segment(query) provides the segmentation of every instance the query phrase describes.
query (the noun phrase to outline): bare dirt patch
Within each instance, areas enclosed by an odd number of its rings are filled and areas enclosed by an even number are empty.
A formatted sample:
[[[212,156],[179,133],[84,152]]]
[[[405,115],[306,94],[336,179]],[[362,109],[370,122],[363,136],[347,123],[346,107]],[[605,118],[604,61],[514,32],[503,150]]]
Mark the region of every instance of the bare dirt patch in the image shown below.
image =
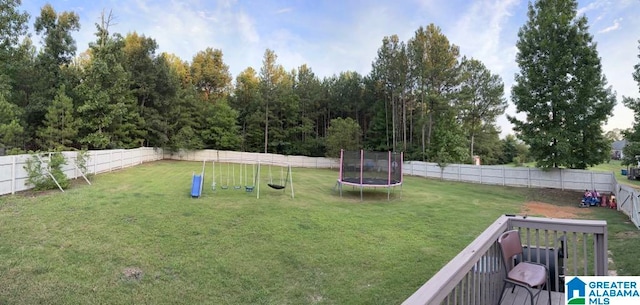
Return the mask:
[[[541,202],[535,201],[531,201],[524,204],[521,210],[522,215],[539,216],[551,218],[580,218],[591,213],[590,208],[582,208],[575,206],[567,206],[557,205]]]
[[[143,275],[143,271],[139,268],[135,267],[127,267],[122,271],[122,275],[125,280],[133,280],[137,281],[141,280]]]

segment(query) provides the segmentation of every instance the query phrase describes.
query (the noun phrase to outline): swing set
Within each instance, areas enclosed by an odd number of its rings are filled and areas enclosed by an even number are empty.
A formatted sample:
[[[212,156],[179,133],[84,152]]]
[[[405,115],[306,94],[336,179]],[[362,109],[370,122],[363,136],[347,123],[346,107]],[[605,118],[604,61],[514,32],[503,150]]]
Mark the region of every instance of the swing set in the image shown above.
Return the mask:
[[[287,163],[281,163],[265,161],[233,160],[225,160],[221,159],[217,161],[203,161],[203,169],[206,162],[212,162],[212,182],[211,186],[213,191],[217,191],[218,185],[220,190],[240,190],[244,188],[245,192],[250,193],[256,192],[256,198],[260,199],[260,178],[262,165],[268,165],[268,181],[267,186],[275,190],[282,190],[284,193],[288,187],[291,191],[291,198],[294,198],[293,180],[291,166]],[[280,168],[280,179],[274,181],[272,166]],[[216,171],[216,164],[219,169]]]

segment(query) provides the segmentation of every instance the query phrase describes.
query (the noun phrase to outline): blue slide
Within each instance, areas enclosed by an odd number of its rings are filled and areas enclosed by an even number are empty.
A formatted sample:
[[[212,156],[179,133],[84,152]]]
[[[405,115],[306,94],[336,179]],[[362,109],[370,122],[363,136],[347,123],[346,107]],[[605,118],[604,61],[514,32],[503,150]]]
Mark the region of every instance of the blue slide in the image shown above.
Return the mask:
[[[201,194],[202,178],[202,176],[198,175],[193,175],[192,187],[191,192],[191,196],[197,198],[199,198]]]

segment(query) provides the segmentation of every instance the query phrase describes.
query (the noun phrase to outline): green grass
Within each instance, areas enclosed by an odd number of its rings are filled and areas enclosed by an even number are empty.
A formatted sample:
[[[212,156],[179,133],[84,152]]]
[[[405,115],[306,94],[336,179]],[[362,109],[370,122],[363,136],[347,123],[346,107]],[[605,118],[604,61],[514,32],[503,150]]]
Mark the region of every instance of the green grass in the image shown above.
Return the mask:
[[[621,165],[621,160],[611,160],[609,162],[597,165],[588,169],[598,171],[613,172],[616,178],[619,183],[633,186],[640,187],[640,181],[636,180],[630,180],[625,176],[621,175],[621,169],[625,169],[628,167]]]
[[[236,190],[211,191],[209,167],[202,199],[190,199],[191,173],[201,171],[201,163],[161,161],[94,177],[93,186],[79,184],[65,193],[53,192],[0,197],[0,304],[287,304],[397,304],[409,296],[498,217],[505,213],[519,213],[523,203],[532,200],[568,205],[576,205],[581,194],[555,191],[467,184],[407,177],[402,190],[396,189],[389,202],[383,189],[365,191],[365,201],[361,202],[359,191],[345,193],[343,199],[333,192],[337,172],[329,170],[293,169],[295,198],[267,187],[268,173],[263,167],[260,200],[254,194]],[[590,209],[594,212],[588,217],[607,219],[611,225],[609,241],[616,267],[624,274],[640,274],[638,260],[626,254],[640,252],[640,235],[621,213],[605,209]],[[123,273],[128,267],[142,271],[142,277],[130,278]],[[279,180],[280,172],[274,169],[273,180]]]

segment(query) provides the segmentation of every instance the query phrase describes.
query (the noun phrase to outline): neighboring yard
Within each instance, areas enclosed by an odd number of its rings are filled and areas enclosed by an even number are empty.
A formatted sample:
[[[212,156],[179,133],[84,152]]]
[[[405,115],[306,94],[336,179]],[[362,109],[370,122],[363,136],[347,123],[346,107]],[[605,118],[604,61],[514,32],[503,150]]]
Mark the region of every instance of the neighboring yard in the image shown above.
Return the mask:
[[[613,172],[618,182],[622,184],[625,184],[637,187],[640,187],[640,181],[636,180],[629,180],[626,176],[622,176],[621,169],[627,169],[627,166],[621,165],[621,161],[617,160],[612,160],[610,161],[590,168],[590,170],[599,171]]]
[[[338,172],[327,170],[293,169],[295,199],[267,187],[267,171],[263,168],[260,200],[241,190],[210,191],[211,168],[207,168],[204,196],[198,200],[189,198],[192,172],[200,173],[202,162],[161,161],[95,177],[93,186],[79,184],[67,192],[28,193],[0,198],[0,304],[25,304],[44,303],[69,304],[398,304],[415,291],[501,214],[512,213],[544,216],[605,219],[609,222],[609,243],[615,264],[609,266],[622,275],[639,275],[640,269],[636,253],[640,253],[640,234],[622,213],[603,208],[576,209],[582,193],[480,185],[406,177],[401,199],[399,188],[389,203],[384,189],[366,190],[364,203],[359,200],[359,191],[341,198],[332,191]],[[274,180],[280,179],[278,170],[273,171]]]

